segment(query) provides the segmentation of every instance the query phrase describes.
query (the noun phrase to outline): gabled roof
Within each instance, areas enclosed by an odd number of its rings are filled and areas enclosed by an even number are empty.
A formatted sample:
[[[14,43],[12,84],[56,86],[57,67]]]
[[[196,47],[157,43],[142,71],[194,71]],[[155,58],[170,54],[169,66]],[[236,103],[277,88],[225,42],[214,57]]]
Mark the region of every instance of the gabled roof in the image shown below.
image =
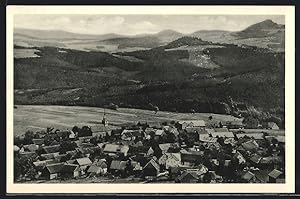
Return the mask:
[[[33,162],[34,166],[37,167],[45,167],[47,165],[51,164],[60,163],[55,160],[50,159],[52,160],[50,160],[46,160]]]
[[[167,152],[170,147],[171,147],[172,143],[166,143],[162,144],[159,144],[159,148],[162,150],[160,151]]]
[[[32,139],[33,143],[37,145],[41,145],[44,144],[44,139]]]
[[[230,131],[226,128],[214,128],[214,131],[217,132],[228,132]]]
[[[43,148],[46,153],[54,153],[59,151],[60,149],[60,145],[58,144],[59,145],[45,146]]]
[[[91,165],[88,170],[87,172],[90,173],[99,173],[103,168],[99,166],[95,165]]]
[[[127,153],[129,149],[129,146],[127,145],[122,145],[110,144],[106,144],[104,148],[104,152],[117,153]]]
[[[62,158],[67,156],[67,154],[59,154],[61,155],[54,156],[54,159],[58,161],[61,161]]]
[[[262,157],[256,154],[252,155],[254,156],[251,156],[250,160],[255,163],[258,164],[262,158]]]
[[[117,170],[125,170],[127,166],[127,161],[114,160],[111,162],[110,169]]]
[[[92,163],[90,159],[86,157],[82,158],[76,159],[76,161],[80,166],[91,165]]]
[[[160,167],[158,163],[153,159],[151,159],[143,168],[143,169],[148,168],[154,168],[158,171],[160,171]]]
[[[211,143],[217,142],[217,138],[213,137],[211,137],[207,134],[200,134],[199,136],[199,140],[203,142],[213,142]]]
[[[209,134],[213,132],[215,132],[215,130],[211,128],[205,128],[205,131]]]
[[[263,140],[264,138],[264,137],[263,133],[242,133],[240,134],[236,134],[236,135],[238,139],[242,138],[246,136],[250,138],[253,138],[257,140]]]
[[[279,128],[277,124],[274,122],[269,122],[268,121],[267,126],[272,129],[275,128],[275,129]]]
[[[241,177],[242,179],[248,181],[252,180],[255,176],[256,175],[249,171],[245,172]]]
[[[155,132],[156,137],[157,136],[160,136],[164,134],[165,131],[160,129],[157,129]]]
[[[40,156],[48,160],[51,159],[55,159],[53,158],[59,155],[59,152],[55,152],[57,153],[53,153],[41,154]]]
[[[279,141],[277,142],[285,143],[285,136],[281,136],[280,135],[276,136],[276,139]]]
[[[79,166],[75,164],[64,164],[61,170],[61,172],[69,172],[67,173],[72,172],[79,171]]]
[[[52,164],[46,165],[46,169],[48,170],[50,174],[57,173],[59,173],[63,167],[64,163],[55,163],[57,164]]]
[[[233,126],[244,126],[244,123],[243,125],[242,120],[233,120],[235,121],[230,121],[225,123],[230,126],[230,125]]]
[[[22,146],[24,147],[24,149],[30,150],[28,151],[33,152],[37,150],[38,150],[38,146],[35,144],[29,144],[31,145],[26,145]]]
[[[221,137],[225,137],[230,138],[234,137],[234,134],[231,132],[213,132],[211,133],[212,137],[218,137],[216,136]]]
[[[183,123],[190,124],[191,124],[196,127],[196,126],[201,127],[205,127],[206,125],[204,120],[184,120],[177,122],[180,124],[185,124]]]
[[[103,159],[97,159],[91,164],[96,166],[98,167],[105,168],[107,168],[107,164],[105,160]]]
[[[253,150],[258,148],[259,146],[255,140],[249,140],[249,141],[242,143],[242,147],[247,150]]]
[[[181,161],[181,154],[179,153],[166,153],[168,159],[171,158],[175,159],[177,161]]]
[[[284,173],[276,169],[273,170],[267,175],[269,176],[276,179],[277,178]]]
[[[191,172],[185,171],[177,178],[177,180],[181,181],[186,178],[190,179],[194,179],[198,180],[198,177],[196,173],[195,172]]]

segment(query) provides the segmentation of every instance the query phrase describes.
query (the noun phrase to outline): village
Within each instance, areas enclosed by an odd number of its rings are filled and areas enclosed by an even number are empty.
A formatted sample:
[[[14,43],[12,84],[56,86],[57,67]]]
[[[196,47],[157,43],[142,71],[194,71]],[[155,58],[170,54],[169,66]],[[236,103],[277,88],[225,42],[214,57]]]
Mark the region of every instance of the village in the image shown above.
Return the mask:
[[[268,122],[259,129],[250,129],[240,120],[225,122],[214,120],[211,115],[207,120],[185,120],[157,123],[147,123],[125,124],[117,128],[111,128],[104,116],[100,128],[86,126],[80,127],[75,126],[71,129],[61,130],[49,127],[43,131],[36,132],[28,131],[21,136],[14,136],[14,179],[16,183],[33,182],[60,182],[92,180],[96,182],[115,183],[285,183],[285,134],[273,133],[280,130],[276,123]]]

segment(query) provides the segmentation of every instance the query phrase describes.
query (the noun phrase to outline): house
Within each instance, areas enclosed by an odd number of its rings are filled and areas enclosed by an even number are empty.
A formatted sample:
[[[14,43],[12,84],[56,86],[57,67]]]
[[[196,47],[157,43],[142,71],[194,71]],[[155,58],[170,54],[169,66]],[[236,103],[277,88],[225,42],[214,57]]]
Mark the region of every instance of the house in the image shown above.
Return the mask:
[[[214,132],[229,132],[228,128],[214,128]]]
[[[143,168],[143,175],[146,176],[157,176],[157,175],[160,171],[160,167],[158,163],[153,159],[151,159]]]
[[[110,144],[106,144],[103,150],[104,153],[109,154],[124,154],[122,155],[127,156],[128,150],[129,152],[129,147],[128,145],[124,145]]]
[[[33,144],[40,146],[44,144],[44,139],[32,139]]]
[[[29,145],[25,145],[23,146],[24,150],[25,151],[34,152],[38,150],[39,148],[39,146],[35,144],[31,144]]]
[[[159,144],[159,148],[160,148],[163,154],[168,152],[169,149],[172,145],[172,143],[165,143],[163,144]]]
[[[250,140],[248,141],[241,144],[243,145],[241,145],[245,150],[250,151],[254,151],[258,149],[259,147],[258,143],[254,140]]]
[[[183,121],[178,121],[176,125],[178,127],[176,128],[185,129],[188,127],[198,127],[205,128],[206,125],[204,120],[181,120]]]
[[[181,154],[179,153],[167,153],[163,154],[159,159],[158,162],[160,165],[164,165],[166,169],[170,169],[168,168],[173,167],[180,166],[181,164]]]
[[[187,170],[185,171],[179,176],[175,179],[175,182],[180,183],[197,183],[199,179],[199,178],[195,172],[187,171]]]
[[[124,173],[126,168],[127,168],[128,161],[113,160],[111,163],[110,167],[110,171],[113,173],[119,174],[123,174]]]
[[[133,169],[133,170],[135,173],[136,174],[140,174],[142,172],[143,168],[141,165],[141,163],[137,161],[131,161],[131,165]]]
[[[283,172],[276,169],[272,170],[268,175],[268,182],[271,183],[283,183],[285,182],[284,177],[284,176]]]
[[[245,125],[242,123],[242,120],[236,120],[232,121],[226,123],[228,129],[243,129]]]
[[[217,137],[230,138],[234,138],[234,134],[231,132],[227,132],[229,131],[225,132],[211,132],[212,137]]]
[[[64,164],[61,170],[61,177],[68,178],[75,178],[79,176],[80,174],[80,166],[76,164]]]
[[[279,135],[277,136],[276,137],[277,141],[280,143],[285,143],[285,136],[281,136]]]
[[[169,128],[169,130],[168,131],[173,134],[177,137],[179,134],[178,130],[176,129],[178,128]]]
[[[46,146],[42,147],[42,149],[43,149],[45,153],[49,154],[52,153],[59,152],[60,148],[60,147],[59,143],[58,145]]]
[[[56,135],[61,139],[68,138],[70,133],[71,132],[67,130],[65,131],[56,131]]]
[[[121,134],[121,139],[124,140],[130,141],[134,140],[139,137],[141,136],[141,130],[130,130],[124,129]]]
[[[212,134],[210,133],[214,132],[216,131],[212,128],[205,128],[204,132],[202,133],[207,134]]]
[[[60,155],[59,152],[57,152],[53,153],[41,154],[40,156],[46,159],[47,160],[53,159],[57,156]]]
[[[249,171],[244,172],[241,176],[241,182],[252,183],[254,183],[256,181],[256,177],[255,174]]]
[[[279,129],[278,125],[274,122],[267,122],[267,127],[265,128],[275,130],[279,130]]]
[[[33,164],[38,171],[42,171],[45,167],[47,165],[51,164],[60,163],[57,161],[52,159],[50,160],[37,161],[33,162]]]
[[[193,166],[196,162],[201,160],[203,158],[204,152],[202,151],[188,151],[184,149],[182,149],[181,151],[180,149],[181,159],[181,163],[186,166]]]
[[[166,134],[164,130],[160,129],[156,129],[155,132],[155,137],[160,138],[160,137],[165,135]]]
[[[242,154],[238,151],[237,150],[233,156],[234,157],[232,158],[237,160],[239,164],[245,164],[246,162],[246,160]]]
[[[64,164],[65,163],[55,163],[57,164],[52,164],[46,165],[42,172],[41,176],[49,180],[56,179],[60,176],[60,173],[62,168]]]
[[[154,153],[154,149],[152,147],[148,146],[139,146],[137,147],[130,147],[130,151],[129,149],[128,153],[137,155],[137,154],[141,155],[145,157],[149,157],[153,155]]]
[[[209,135],[210,134],[199,134],[199,141],[206,143],[216,143],[218,139]]]
[[[79,165],[81,173],[81,174],[85,174],[85,172],[88,166],[90,166],[92,164],[91,160],[87,157],[83,157],[85,158],[79,158],[75,160],[74,164],[75,164]]]
[[[69,137],[70,140],[74,140],[76,137],[77,136],[76,133],[75,133],[71,130],[69,133],[68,139]]]
[[[236,134],[236,137],[239,139],[245,137],[254,138],[252,139],[259,140],[263,140],[264,138],[264,134],[262,133],[239,133],[241,134]]]
[[[87,172],[87,173],[100,174],[106,174],[107,172],[108,167],[105,159],[96,159],[89,168]]]
[[[256,165],[258,165],[260,162],[262,158],[260,155],[256,154],[255,154],[250,157],[250,161]]]
[[[90,142],[90,140],[94,137],[92,136],[85,136],[81,137],[78,137],[78,139],[82,142],[86,142],[86,143]]]
[[[20,152],[19,150],[19,155],[22,159],[23,157],[26,158],[24,157],[29,158],[34,158],[38,156],[39,155],[35,152]]]
[[[225,138],[224,143],[225,144],[231,144],[232,146],[236,145],[237,141],[233,138]]]
[[[61,162],[61,160],[66,158],[67,156],[67,154],[58,154],[60,155],[54,156],[54,160],[58,161],[56,162]]]
[[[14,145],[13,148],[14,152],[19,152],[20,150],[20,148],[16,145]]]

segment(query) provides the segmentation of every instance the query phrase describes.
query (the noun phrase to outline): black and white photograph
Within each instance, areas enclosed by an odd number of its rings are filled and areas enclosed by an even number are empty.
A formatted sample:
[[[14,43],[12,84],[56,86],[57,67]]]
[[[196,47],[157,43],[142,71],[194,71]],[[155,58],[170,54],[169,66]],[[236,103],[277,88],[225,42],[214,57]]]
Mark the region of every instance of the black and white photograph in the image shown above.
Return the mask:
[[[151,14],[119,13],[92,12],[82,13],[18,13],[13,15],[11,37],[13,47],[12,74],[12,113],[13,119],[11,132],[13,147],[9,147],[13,168],[12,183],[24,185],[87,184],[144,184],[172,184],[179,186],[188,183],[192,185],[249,184],[283,185],[287,183],[287,134],[293,134],[287,116],[287,94],[286,76],[288,67],[293,68],[293,65],[286,65],[286,26],[287,20],[285,14],[252,14],[194,13],[179,14],[164,12]],[[294,150],[290,144],[289,150]]]

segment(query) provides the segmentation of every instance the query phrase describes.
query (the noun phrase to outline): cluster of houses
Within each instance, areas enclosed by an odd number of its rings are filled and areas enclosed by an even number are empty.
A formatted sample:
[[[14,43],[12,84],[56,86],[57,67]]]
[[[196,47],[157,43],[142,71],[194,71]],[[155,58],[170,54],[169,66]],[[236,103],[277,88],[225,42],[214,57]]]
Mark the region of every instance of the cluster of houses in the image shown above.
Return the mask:
[[[285,139],[284,134],[271,134],[269,129],[262,129],[254,131],[245,128],[241,121],[233,121],[228,123],[214,122],[199,120],[186,120],[169,123],[141,124],[128,125],[120,128],[102,131],[94,131],[90,128],[87,134],[82,137],[75,129],[63,131],[52,129],[46,133],[38,133],[29,144],[22,144],[22,141],[14,145],[15,158],[30,159],[35,172],[34,180],[50,180],[57,179],[61,180],[90,178],[111,179],[136,179],[141,182],[210,183],[284,183],[285,177]],[[31,180],[25,172],[17,177],[22,180]]]

